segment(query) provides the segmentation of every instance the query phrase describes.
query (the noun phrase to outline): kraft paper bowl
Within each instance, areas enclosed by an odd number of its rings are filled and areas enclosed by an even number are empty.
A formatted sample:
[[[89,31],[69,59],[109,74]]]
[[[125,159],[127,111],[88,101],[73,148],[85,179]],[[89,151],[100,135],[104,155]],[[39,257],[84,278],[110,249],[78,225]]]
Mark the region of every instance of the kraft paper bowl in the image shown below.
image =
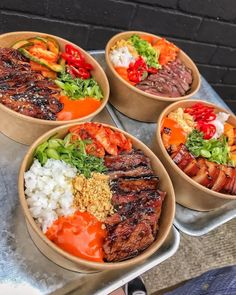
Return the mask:
[[[108,126],[114,130],[118,130],[131,139],[134,147],[141,149],[150,159],[151,163],[153,169],[160,179],[160,189],[167,192],[167,194],[163,204],[162,211],[159,223],[159,231],[156,239],[151,246],[149,246],[146,250],[135,257],[122,262],[106,263],[101,263],[89,261],[81,258],[76,257],[64,251],[57,246],[46,237],[37,225],[32,217],[27,204],[24,189],[24,172],[30,168],[33,160],[33,154],[37,146],[57,133],[57,138],[63,138],[67,133],[69,128],[78,124],[71,124],[64,126],[58,127],[44,134],[32,144],[24,158],[20,168],[18,184],[19,196],[21,206],[26,222],[30,236],[40,251],[53,262],[67,269],[80,272],[92,272],[104,270],[109,270],[120,269],[141,263],[159,249],[167,237],[171,229],[175,212],[175,198],[173,186],[169,176],[161,162],[151,150],[139,140],[127,133],[111,126],[103,124],[104,126]]]
[[[110,99],[111,104],[120,112],[133,119],[146,122],[155,122],[164,108],[174,102],[182,100],[186,100],[194,95],[199,90],[201,81],[199,72],[195,64],[188,55],[181,50],[180,51],[178,56],[183,63],[192,70],[193,80],[191,87],[188,93],[184,96],[173,98],[163,97],[147,93],[130,84],[121,77],[116,71],[110,59],[109,54],[111,49],[116,43],[118,41],[122,39],[127,39],[134,34],[150,36],[159,40],[161,37],[144,32],[136,31],[126,31],[113,36],[108,42],[106,46],[105,53],[106,65],[107,63],[106,72],[110,85],[111,92]]]
[[[200,211],[207,211],[216,209],[223,206],[229,202],[236,200],[236,195],[232,195],[216,192],[211,190],[196,182],[183,172],[172,160],[165,148],[162,141],[161,136],[161,124],[163,119],[172,111],[180,107],[184,108],[189,107],[198,102],[203,102],[202,100],[190,100],[188,101],[176,102],[165,109],[161,114],[157,122],[157,126],[155,139],[155,143],[153,149],[167,170],[172,180],[176,196],[176,202],[188,208]],[[229,111],[217,106],[204,101],[205,105],[213,106],[217,112],[224,112],[229,113]],[[236,118],[231,112],[228,121],[232,125],[236,126]]]
[[[86,116],[76,119],[65,121],[53,121],[38,119],[23,115],[14,111],[0,103],[0,131],[7,136],[12,139],[20,143],[29,145],[41,135],[45,132],[53,128],[70,123],[74,122],[75,124],[80,122],[89,121],[99,113],[105,106],[108,100],[109,94],[109,84],[105,73],[101,67],[95,59],[80,47],[62,38],[52,35],[46,33],[23,31],[13,32],[0,35],[0,47],[11,47],[16,41],[33,37],[38,36],[49,36],[57,40],[60,46],[61,51],[64,51],[65,45],[70,44],[80,50],[85,57],[88,63],[92,64],[93,68],[94,68],[91,72],[93,76],[100,86],[103,92],[104,97],[102,103],[99,108],[90,114]]]

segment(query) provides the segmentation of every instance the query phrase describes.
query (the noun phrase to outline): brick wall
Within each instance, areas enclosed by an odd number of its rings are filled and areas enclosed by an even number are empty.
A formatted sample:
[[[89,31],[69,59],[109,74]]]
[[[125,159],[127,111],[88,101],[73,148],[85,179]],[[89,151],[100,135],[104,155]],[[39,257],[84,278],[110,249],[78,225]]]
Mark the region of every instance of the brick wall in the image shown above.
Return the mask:
[[[197,64],[200,71],[225,101],[236,111],[236,0],[133,0],[42,0],[38,1],[32,0],[0,0],[0,33],[19,30],[32,30],[51,33],[68,39],[87,49],[103,49],[108,39],[119,31],[134,29],[146,31],[165,36],[186,51]]]

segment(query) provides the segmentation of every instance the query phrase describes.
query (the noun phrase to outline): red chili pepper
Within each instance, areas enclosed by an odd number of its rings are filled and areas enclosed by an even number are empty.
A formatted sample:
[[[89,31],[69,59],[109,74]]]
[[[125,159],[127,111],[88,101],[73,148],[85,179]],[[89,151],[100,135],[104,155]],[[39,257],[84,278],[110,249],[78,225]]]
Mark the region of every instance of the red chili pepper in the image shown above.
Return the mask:
[[[72,71],[72,72],[75,76],[80,78],[82,79],[86,79],[90,78],[90,74],[86,69],[82,68],[78,68],[78,69],[71,65],[70,67]]]
[[[66,70],[71,74],[75,75],[83,79],[86,79],[90,77],[90,75],[89,71],[93,69],[93,66],[90,64],[85,62],[84,56],[82,55],[80,51],[73,46],[69,44],[66,44],[65,48],[65,52],[61,54],[62,58],[66,60],[68,66],[71,68]]]
[[[209,139],[213,137],[216,131],[216,129],[215,125],[208,123],[202,122],[204,121],[199,121],[197,127],[198,130],[204,133],[204,139]]]
[[[68,54],[78,58],[82,60],[84,60],[84,58],[80,51],[73,46],[69,44],[66,44],[65,47],[65,52]]]
[[[146,70],[148,70],[148,73],[152,74],[156,74],[158,71],[159,70],[153,67],[150,67]]]
[[[134,63],[130,63],[129,67],[127,70],[129,80],[133,82],[138,83],[142,81],[147,75],[148,68],[147,67],[146,63],[142,57],[139,57]]]
[[[214,112],[214,108],[212,107],[207,106],[201,103],[198,103],[189,108],[186,108],[184,112],[187,113],[188,113],[193,116],[196,121],[198,121],[200,120],[209,122],[215,120],[216,116]]]
[[[203,104],[204,103],[197,103],[190,107],[185,109],[183,112],[188,113],[194,117],[194,119],[197,123],[197,129],[202,132],[204,133],[204,139],[210,139],[215,134],[216,130],[216,129],[215,125],[208,123],[216,119],[216,115],[214,112],[214,108]]]

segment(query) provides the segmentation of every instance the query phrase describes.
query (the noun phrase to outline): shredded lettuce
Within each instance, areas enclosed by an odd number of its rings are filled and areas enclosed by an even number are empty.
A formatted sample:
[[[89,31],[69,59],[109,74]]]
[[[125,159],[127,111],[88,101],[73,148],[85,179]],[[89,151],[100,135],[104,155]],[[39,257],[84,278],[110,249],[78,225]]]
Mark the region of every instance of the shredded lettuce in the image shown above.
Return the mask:
[[[161,66],[158,62],[159,55],[158,51],[153,48],[150,43],[145,40],[141,39],[138,35],[134,34],[128,39],[132,44],[135,48],[139,55],[140,55],[144,58],[146,62],[149,67],[160,68],[161,68]]]
[[[91,97],[100,100],[103,98],[102,90],[101,89],[97,82],[92,78],[86,79],[75,78],[73,79],[71,75],[68,73],[63,72],[65,73],[60,74],[60,75],[55,82],[63,91],[64,94],[70,97],[70,99],[75,100],[81,99],[85,97]]]
[[[232,163],[230,159],[230,150],[225,136],[221,136],[220,138],[216,139],[205,140],[203,137],[204,135],[203,133],[195,129],[188,135],[186,146],[191,153],[196,157],[200,157],[201,156],[208,159],[210,161],[215,162],[219,164],[228,164],[232,165]]]

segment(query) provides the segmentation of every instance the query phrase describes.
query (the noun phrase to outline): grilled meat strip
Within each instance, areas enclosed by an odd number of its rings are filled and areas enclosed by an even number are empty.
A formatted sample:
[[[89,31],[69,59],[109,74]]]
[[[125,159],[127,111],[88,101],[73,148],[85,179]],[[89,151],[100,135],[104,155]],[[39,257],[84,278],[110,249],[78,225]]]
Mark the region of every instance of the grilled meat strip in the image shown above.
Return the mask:
[[[126,153],[120,154],[117,156],[105,156],[104,159],[104,163],[108,170],[113,171],[119,171],[117,170],[127,171],[131,170],[136,167],[141,165],[144,166],[150,167],[150,160],[139,150],[133,150],[129,153]]]
[[[204,186],[214,191],[236,195],[236,168],[227,166],[222,164],[218,164],[214,162],[211,162],[203,158],[194,158],[192,154],[188,151],[185,145],[181,144],[176,152],[172,153],[171,156],[176,165],[195,181]]]
[[[138,193],[142,191],[149,190],[156,190],[159,182],[159,178],[155,176],[148,176],[150,177],[146,177],[128,178],[129,179],[124,178],[120,178],[115,182],[112,184],[112,188],[122,192],[130,193],[128,192]]]
[[[156,74],[152,74],[142,81],[136,85],[136,87],[148,93],[165,97],[175,97],[184,96],[189,90],[193,80],[191,70],[188,68],[177,58],[175,61],[168,63],[161,68]]]
[[[44,77],[39,73],[31,70],[30,64],[27,60],[21,53],[14,49],[8,48],[0,48],[0,102],[15,111],[25,115],[41,119],[52,120],[56,120],[56,114],[62,110],[63,106],[57,98],[60,93],[60,90],[54,82]]]
[[[105,156],[105,164],[109,170],[107,172],[110,178],[113,195],[112,196],[112,203],[116,212],[107,218],[105,222],[106,228],[108,233],[103,247],[106,261],[119,261],[127,259],[137,255],[148,247],[155,240],[158,229],[158,221],[160,217],[162,203],[166,194],[158,189],[159,178],[155,175],[150,165],[150,161],[140,150],[133,150],[129,153],[124,153],[117,156]]]

